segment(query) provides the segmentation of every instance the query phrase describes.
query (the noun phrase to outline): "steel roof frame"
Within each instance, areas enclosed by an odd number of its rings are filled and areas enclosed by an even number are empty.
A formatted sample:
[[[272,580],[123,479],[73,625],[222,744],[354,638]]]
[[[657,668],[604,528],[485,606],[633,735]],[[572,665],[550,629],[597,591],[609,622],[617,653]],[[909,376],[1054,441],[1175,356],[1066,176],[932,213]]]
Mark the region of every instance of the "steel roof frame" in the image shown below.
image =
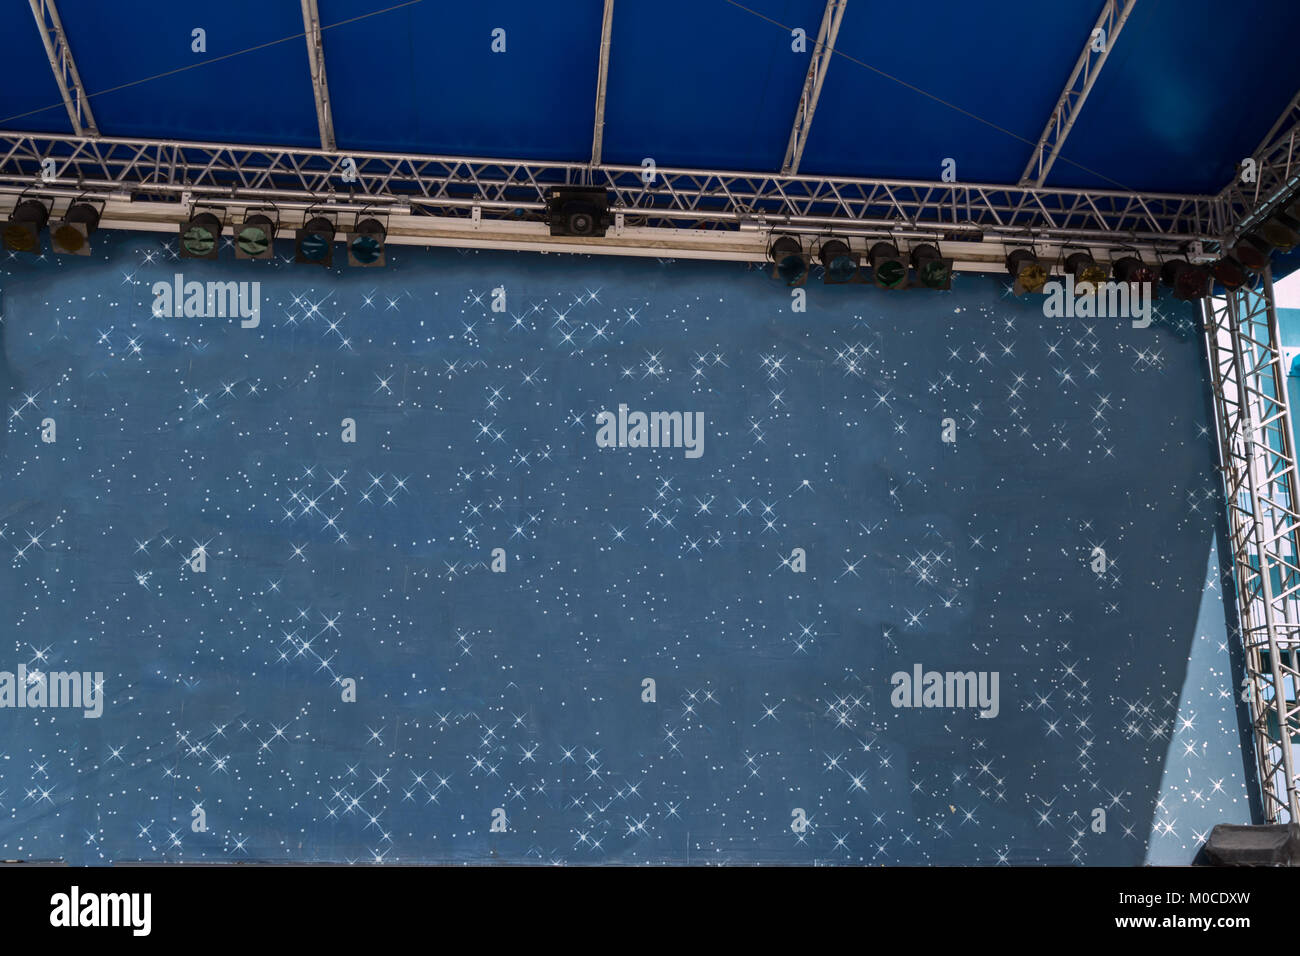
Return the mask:
[[[595,114],[593,128],[593,141],[590,165],[597,166],[601,164],[605,121],[607,90],[608,67],[611,47],[614,0],[604,0],[601,41],[598,63]]]
[[[322,150],[334,150],[336,145],[324,58],[322,33],[317,0],[301,0],[304,30]]]
[[[1059,99],[1027,163],[1020,180],[1022,184],[1043,185],[1082,109],[1116,40],[1132,12],[1137,0],[1127,0],[1121,9],[1119,0],[1106,0],[1101,13],[1082,51]],[[1100,33],[1101,49],[1096,47]]]
[[[54,0],[28,0],[57,84],[66,108],[72,128],[77,135],[97,136],[99,132],[86,94],[70,50]]]
[[[788,176],[797,174],[828,68],[832,59],[835,44],[848,0],[827,0],[817,38],[801,92],[787,148],[781,169],[782,175]]]

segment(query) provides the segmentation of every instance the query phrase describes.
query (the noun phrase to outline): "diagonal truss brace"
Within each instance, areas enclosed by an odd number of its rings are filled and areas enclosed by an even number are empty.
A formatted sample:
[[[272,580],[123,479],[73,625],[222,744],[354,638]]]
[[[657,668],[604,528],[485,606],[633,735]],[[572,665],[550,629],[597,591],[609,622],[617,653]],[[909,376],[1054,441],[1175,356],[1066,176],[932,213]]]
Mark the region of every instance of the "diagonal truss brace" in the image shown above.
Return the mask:
[[[301,0],[305,33],[322,150],[334,152],[336,147],[325,67],[320,19],[316,0]]]
[[[55,5],[54,0],[28,0],[43,42],[57,84],[65,104],[74,134],[78,136],[98,136],[99,132],[86,94],[77,70]]]
[[[1300,742],[1300,706],[1297,702],[1300,661],[1300,503],[1298,474],[1271,277],[1267,273],[1254,284],[1203,302],[1203,314],[1227,511],[1240,632],[1245,654],[1244,700],[1248,703],[1265,820],[1271,823],[1300,821],[1300,791],[1297,786],[1294,743]]]
[[[591,166],[599,166],[602,160],[603,136],[604,132],[608,69],[612,32],[614,0],[605,0],[602,24],[602,32],[599,58]]]
[[[814,114],[834,50],[835,43],[848,0],[827,0],[817,39],[803,86],[781,171],[782,175],[793,175],[797,173],[806,144]]]
[[[1096,81],[1109,53],[1135,5],[1136,0],[1125,0],[1121,9],[1119,0],[1106,0],[1101,14],[1082,51],[1059,99],[1031,155],[1020,180],[1021,184],[1032,184],[1042,186]]]

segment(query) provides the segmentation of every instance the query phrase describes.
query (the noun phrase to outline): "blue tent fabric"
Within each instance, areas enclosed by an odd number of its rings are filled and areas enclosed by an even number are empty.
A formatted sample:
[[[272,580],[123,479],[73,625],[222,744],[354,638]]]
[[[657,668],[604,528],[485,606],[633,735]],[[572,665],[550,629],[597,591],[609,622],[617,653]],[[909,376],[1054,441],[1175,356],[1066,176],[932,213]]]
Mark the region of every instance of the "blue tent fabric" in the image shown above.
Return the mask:
[[[102,673],[102,711],[0,708],[0,852],[24,859],[702,863],[1121,864],[1188,862],[1214,822],[1250,822],[1220,559],[1223,509],[1196,317],[1190,306],[1164,300],[1150,329],[1115,319],[1055,319],[993,278],[960,274],[948,294],[810,285],[804,310],[760,269],[742,265],[391,248],[386,271],[295,266],[284,243],[271,263],[177,261],[175,240],[101,232],[95,256],[0,259],[5,427],[0,434],[0,598],[8,622],[1,668],[43,688],[56,672]],[[702,449],[599,446],[601,411],[700,413]],[[998,677],[996,706],[914,706],[896,678],[915,670]],[[243,282],[258,317],[166,315],[178,273],[182,282]]]
[[[963,181],[1016,183],[1103,5],[1097,0],[1045,4],[1030,0],[983,4],[943,0],[931,4],[848,5],[801,168],[808,173],[935,180],[949,158]],[[379,0],[320,0],[323,43],[337,138],[340,148],[586,162],[591,154],[602,3],[457,5]],[[1278,0],[1245,0],[1228,11],[1213,0],[1141,0],[1119,37],[1049,179],[1050,184],[1212,194],[1223,187],[1300,85],[1289,40],[1300,23],[1300,6]],[[767,171],[779,171],[824,7],[818,0],[621,0],[614,14],[603,149],[606,162]],[[237,0],[202,9],[152,0],[105,5],[89,0],[61,0],[58,9],[103,134],[301,146],[320,145],[299,7]],[[0,12],[0,45],[24,81],[0,87],[0,128],[69,131],[68,121],[28,9],[15,3]],[[193,31],[203,29],[205,48],[195,53]]]

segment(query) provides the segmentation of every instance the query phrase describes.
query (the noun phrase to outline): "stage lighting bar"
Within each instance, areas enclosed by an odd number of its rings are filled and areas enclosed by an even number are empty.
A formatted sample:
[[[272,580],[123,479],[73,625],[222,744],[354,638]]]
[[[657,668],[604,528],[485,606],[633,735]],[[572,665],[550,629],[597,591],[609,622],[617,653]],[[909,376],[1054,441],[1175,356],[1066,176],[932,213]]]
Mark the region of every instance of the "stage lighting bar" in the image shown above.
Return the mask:
[[[845,242],[859,258],[858,282],[872,282],[866,256],[873,243],[885,240],[895,245],[910,264],[910,251],[923,243],[937,246],[945,259],[953,259],[953,272],[1005,273],[1006,250],[1031,244],[1003,241],[990,234],[980,243],[973,238],[943,239],[939,231],[905,227],[884,231],[861,228],[828,234],[826,230],[782,225],[772,226],[751,217],[733,229],[671,229],[646,224],[630,210],[611,210],[611,215],[624,212],[625,223],[611,228],[606,236],[597,240],[551,236],[542,211],[528,210],[523,220],[469,216],[472,206],[453,216],[434,216],[418,205],[376,204],[339,199],[331,202],[257,201],[235,198],[207,208],[227,220],[237,258],[239,224],[256,214],[266,214],[275,224],[277,238],[293,239],[305,220],[321,214],[332,219],[340,239],[351,233],[354,222],[373,216],[386,226],[385,253],[395,246],[527,251],[760,263],[770,261],[770,247],[775,239],[787,235],[801,244],[811,262],[817,262],[820,245],[833,239]],[[100,228],[176,234],[178,227],[192,218],[189,210],[175,202],[147,201],[121,193],[104,197],[87,195],[81,188],[40,190],[39,198],[62,211],[66,202],[87,201],[102,205]],[[1127,251],[1151,262],[1181,253],[1176,247],[1154,251],[1146,244],[1129,240],[1117,251],[1113,235],[1107,241],[1073,240],[1066,244],[1034,238],[1032,247],[1043,263],[1056,262],[1077,249],[1088,249],[1102,265]],[[18,200],[33,198],[28,189],[14,189],[0,184],[0,228]],[[1203,254],[1193,247],[1188,253],[1193,262],[1211,263],[1223,255],[1216,248]]]

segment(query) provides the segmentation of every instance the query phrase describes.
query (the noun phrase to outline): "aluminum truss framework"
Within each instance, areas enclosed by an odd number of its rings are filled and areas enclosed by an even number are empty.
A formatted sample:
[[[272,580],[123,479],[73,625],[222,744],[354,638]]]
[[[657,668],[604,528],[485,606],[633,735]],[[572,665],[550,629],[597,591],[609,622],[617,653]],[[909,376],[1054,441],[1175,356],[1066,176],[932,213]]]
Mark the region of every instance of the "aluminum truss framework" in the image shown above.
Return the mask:
[[[590,184],[612,193],[612,206],[628,225],[697,229],[749,229],[961,239],[978,233],[1009,243],[1076,241],[1102,247],[1125,246],[1169,253],[1185,248],[1189,241],[1214,241],[1223,226],[1221,200],[1210,196],[816,176],[660,168],[654,184],[644,183],[641,167],[518,160],[331,151],[111,138],[90,138],[0,131],[0,196],[85,194],[176,203],[175,223],[187,216],[178,199],[215,205],[231,199],[269,204],[346,202],[407,207],[419,215],[467,216],[514,221],[544,212],[546,191],[556,183]],[[45,160],[54,159],[54,178],[41,177]]]
[[[1245,651],[1245,696],[1249,706],[1264,815],[1269,822],[1300,821],[1300,805],[1293,742],[1300,741],[1300,706],[1297,702],[1297,683],[1300,678],[1300,485],[1293,435],[1271,278],[1267,273],[1255,284],[1203,302],[1204,325],[1217,424],[1241,635]]]
[[[605,0],[602,21],[602,32],[598,68],[591,166],[599,166],[602,160],[605,109],[606,104],[608,68],[611,47],[614,0]]]
[[[1110,51],[1134,8],[1136,0],[1125,0],[1121,10],[1120,0],[1107,0],[1088,39],[1021,177],[1021,183],[1042,186],[1096,81]]]
[[[317,0],[301,0],[304,28],[322,150],[333,151],[336,146],[324,59],[322,33]]]
[[[1243,162],[1235,178],[1220,194],[1224,207],[1223,212],[1230,227],[1225,231],[1225,245],[1230,245],[1240,236],[1268,217],[1293,195],[1300,182],[1300,93],[1297,93],[1250,157],[1250,181],[1241,179],[1247,168]]]
[[[89,102],[77,70],[55,5],[54,0],[28,0],[73,129],[77,136],[88,135],[97,137],[98,131]]]
[[[781,171],[784,177],[797,174],[827,71],[833,55],[835,44],[848,0],[827,0],[818,36],[802,90]]]

